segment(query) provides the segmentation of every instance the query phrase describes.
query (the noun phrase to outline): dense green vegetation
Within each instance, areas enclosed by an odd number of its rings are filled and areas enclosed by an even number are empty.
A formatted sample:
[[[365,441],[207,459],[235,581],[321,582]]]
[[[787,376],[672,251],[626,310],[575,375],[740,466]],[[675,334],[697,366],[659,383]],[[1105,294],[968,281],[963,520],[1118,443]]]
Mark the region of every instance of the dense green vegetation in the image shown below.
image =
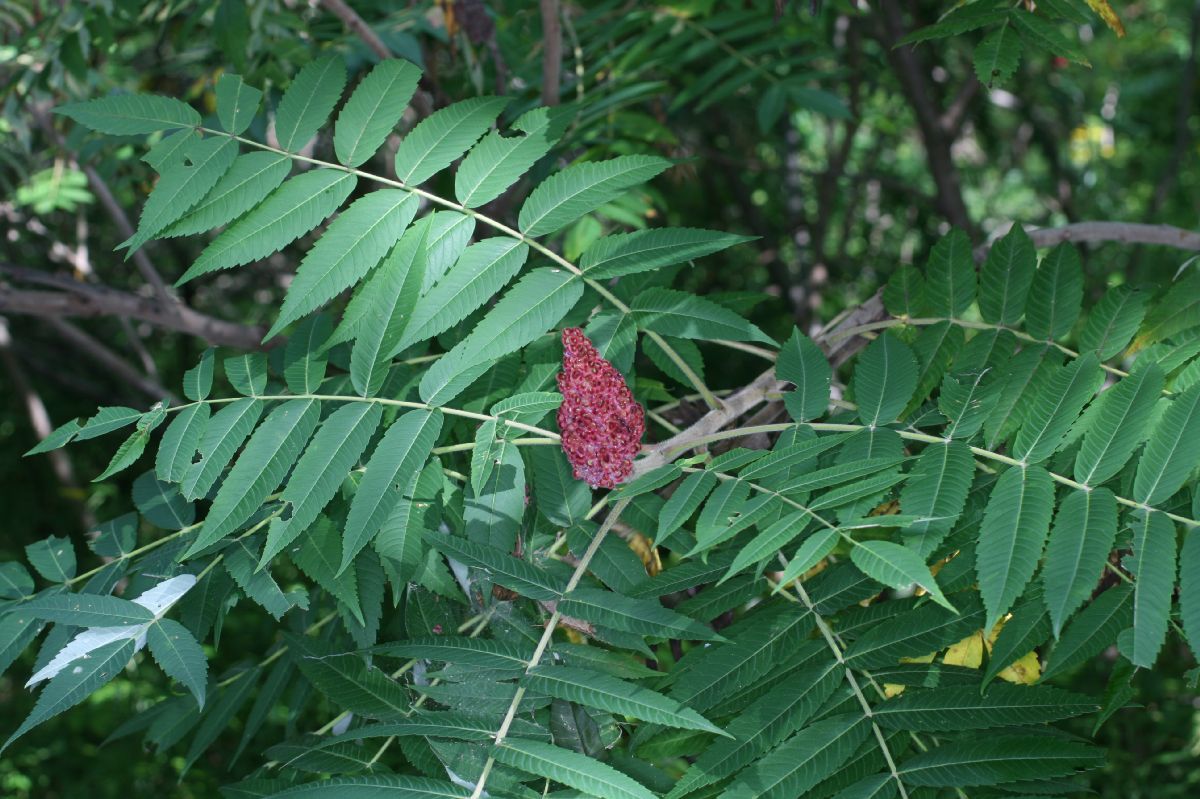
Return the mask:
[[[1196,268],[1196,60],[1200,4],[1154,0],[1118,8],[1099,0],[946,3],[588,2],[215,2],[12,3],[0,9],[5,239],[0,266],[0,481],[7,524],[0,538],[0,795],[19,797],[793,796],[836,797],[1192,796],[1200,787],[1200,276]]]

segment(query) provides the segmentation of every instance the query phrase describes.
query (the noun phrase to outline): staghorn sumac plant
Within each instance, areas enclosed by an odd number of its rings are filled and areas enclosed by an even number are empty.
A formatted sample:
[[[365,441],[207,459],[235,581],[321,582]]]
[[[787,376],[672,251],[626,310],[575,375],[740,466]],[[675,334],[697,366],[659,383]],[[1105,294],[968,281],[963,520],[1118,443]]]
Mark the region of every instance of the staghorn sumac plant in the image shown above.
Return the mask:
[[[418,83],[415,66],[396,60],[375,65],[339,107],[331,140],[319,134],[342,99],[346,68],[331,55],[302,69],[274,109],[274,146],[244,135],[258,117],[262,93],[229,74],[218,81],[216,123],[171,97],[115,96],[65,106],[58,113],[105,135],[159,135],[147,157],[161,173],[128,246],[220,228],[180,283],[257,262],[315,231],[266,339],[288,338],[269,352],[205,353],[182,382],[186,403],[108,408],[59,428],[32,454],[131,427],[103,477],[155,457],[133,486],[138,512],[103,523],[88,544],[100,564],[80,572],[73,541],[53,537],[28,548],[28,563],[0,563],[0,637],[4,669],[48,627],[31,683],[44,683],[34,709],[4,745],[115,679],[153,682],[160,697],[120,730],[194,764],[237,718],[241,734],[229,797],[576,796],[864,797],[1070,793],[1105,752],[1050,725],[1075,716],[1106,718],[1128,701],[1120,686],[1094,699],[1051,682],[1111,645],[1130,668],[1151,668],[1166,640],[1200,641],[1199,378],[1195,353],[1194,277],[1147,309],[1146,294],[1115,287],[1082,319],[1082,272],[1076,250],[1064,243],[1041,256],[1019,225],[992,246],[978,272],[967,235],[952,231],[931,250],[926,268],[900,267],[882,292],[887,315],[776,341],[729,306],[670,287],[672,268],[746,241],[724,232],[660,227],[598,237],[572,262],[554,245],[556,233],[672,166],[654,155],[582,161],[555,171],[529,191],[512,223],[478,210],[545,163],[569,119],[562,109],[533,108],[503,119],[507,98],[475,97],[438,110],[402,137],[388,175],[374,159]],[[718,392],[705,385],[704,354],[762,359],[762,377]],[[261,621],[261,652],[231,651],[219,633],[229,613]],[[638,379],[642,353],[705,408],[689,422],[659,382]],[[825,353],[851,339],[863,347],[835,370]]]

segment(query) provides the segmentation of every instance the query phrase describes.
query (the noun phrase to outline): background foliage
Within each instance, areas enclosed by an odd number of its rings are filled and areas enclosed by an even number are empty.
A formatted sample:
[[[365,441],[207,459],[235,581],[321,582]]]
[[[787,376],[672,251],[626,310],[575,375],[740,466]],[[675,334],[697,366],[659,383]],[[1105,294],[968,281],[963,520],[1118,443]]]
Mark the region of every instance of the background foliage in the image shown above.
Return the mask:
[[[75,105],[81,125],[52,116],[57,105],[132,91],[179,98],[203,118],[203,125],[228,130],[249,124],[245,137],[318,159],[362,166],[367,173],[417,181],[437,195],[481,206],[483,214],[533,233],[554,233],[553,226],[533,227],[532,189],[569,164],[633,158],[622,190],[657,175],[670,158],[678,164],[635,191],[609,192],[594,213],[564,216],[565,229],[548,242],[570,262],[586,264],[601,234],[664,227],[707,229],[727,235],[691,268],[668,267],[661,284],[707,298],[726,322],[719,336],[703,326],[695,338],[784,343],[779,375],[806,391],[818,363],[802,338],[793,337],[793,326],[825,345],[837,367],[831,425],[857,426],[901,419],[909,456],[902,469],[890,453],[899,452],[900,437],[854,438],[822,454],[825,482],[780,492],[815,497],[835,495],[828,508],[844,528],[839,537],[809,528],[811,565],[795,551],[801,538],[781,538],[771,523],[787,512],[764,502],[762,514],[739,529],[721,529],[713,500],[671,541],[660,520],[637,506],[652,501],[644,493],[621,519],[664,546],[653,555],[642,549],[606,546],[592,571],[608,588],[627,593],[661,565],[670,573],[694,562],[679,560],[714,546],[712,571],[691,578],[693,586],[718,581],[733,564],[743,575],[688,597],[673,589],[667,603],[696,619],[711,611],[722,636],[764,636],[780,652],[814,653],[822,646],[815,627],[781,627],[779,598],[747,614],[747,599],[772,590],[762,581],[748,580],[761,557],[733,554],[753,547],[794,556],[791,575],[807,572],[831,551],[840,566],[810,580],[813,597],[855,567],[895,584],[927,579],[907,573],[888,579],[866,560],[872,539],[887,537],[888,529],[851,526],[886,498],[897,498],[902,515],[921,502],[940,443],[938,411],[954,420],[953,392],[968,385],[966,378],[989,364],[996,374],[1019,374],[1018,368],[981,352],[981,342],[997,324],[1082,352],[1093,349],[1111,366],[1105,374],[1095,362],[1069,359],[1060,373],[1025,359],[1036,377],[1031,397],[1075,397],[1019,425],[985,421],[972,444],[1044,464],[1066,480],[1081,480],[1076,450],[1116,438],[1121,426],[1099,410],[1074,417],[1113,368],[1143,378],[1151,360],[1177,402],[1195,395],[1191,301],[1196,295],[1187,249],[1200,249],[1190,238],[1176,236],[1169,249],[1107,227],[1099,243],[1050,251],[1053,236],[1034,234],[1043,263],[1035,274],[1032,244],[1019,237],[999,238],[1010,222],[1049,228],[1088,222],[1152,222],[1194,228],[1196,5],[1150,1],[1121,8],[1121,38],[1081,2],[1042,3],[1035,21],[1023,5],[976,2],[943,18],[944,4],[355,3],[354,17],[343,3],[10,4],[3,9],[4,145],[0,162],[8,223],[2,264],[0,352],[4,357],[1,458],[7,533],[0,539],[0,562],[30,561],[43,578],[59,567],[38,558],[37,543],[49,535],[71,540],[83,573],[100,563],[95,557],[120,555],[134,536],[143,545],[191,522],[187,502],[161,504],[161,484],[143,475],[161,450],[165,420],[144,416],[125,451],[132,458],[148,442],[147,457],[108,480],[88,482],[106,471],[117,443],[92,439],[50,454],[21,459],[52,427],[72,418],[90,419],[98,406],[148,407],[165,397],[194,397],[202,381],[193,370],[210,343],[224,348],[214,359],[214,397],[310,391],[283,347],[246,357],[284,313],[284,322],[297,320],[356,281],[372,264],[341,262],[337,285],[302,282],[304,258],[322,261],[320,241],[333,241],[336,227],[296,226],[292,247],[248,248],[224,264],[264,258],[258,264],[204,275],[209,236],[171,236],[136,250],[127,261],[118,246],[140,229],[145,239],[177,225],[180,213],[151,232],[158,192],[165,192],[155,168],[170,163],[166,146],[148,129],[109,128],[105,137],[85,129],[106,126]],[[295,757],[303,750],[261,750],[328,725],[354,698],[335,692],[325,699],[296,680],[291,694],[256,713],[252,699],[267,693],[272,678],[281,691],[296,672],[266,671],[256,692],[238,670],[271,657],[282,643],[319,655],[369,645],[353,631],[370,625],[348,608],[330,622],[326,610],[363,599],[363,573],[356,592],[333,573],[344,564],[332,520],[305,531],[306,546],[277,571],[274,589],[253,576],[257,553],[227,552],[209,572],[245,595],[226,616],[221,605],[218,646],[206,635],[208,671],[224,690],[207,687],[206,718],[215,720],[190,727],[185,708],[206,688],[183,654],[173,669],[152,637],[149,649],[174,679],[173,684],[141,654],[135,679],[117,679],[93,694],[85,705],[46,722],[0,755],[0,788],[7,795],[209,795],[267,761]],[[1025,639],[1008,645],[1013,655],[1036,649],[1040,658],[1018,663],[1007,676],[1017,685],[1046,668],[1047,680],[1076,694],[1095,697],[1107,718],[1095,734],[1105,761],[1083,778],[1102,795],[1187,796],[1196,789],[1195,661],[1183,636],[1157,629],[1166,623],[1174,580],[1159,575],[1151,609],[1132,616],[1057,675],[1054,650],[1044,646],[1058,622],[1038,615]],[[435,110],[490,93],[516,98],[501,117],[502,129],[531,139],[529,159],[513,165],[514,188],[472,195],[470,158],[455,169],[437,173],[475,140],[425,170],[419,158],[392,156],[404,139],[385,140],[391,121],[379,133],[383,154],[368,162],[375,147],[355,146],[354,133],[372,128],[354,113],[344,135],[324,114],[287,113],[281,98],[303,80],[299,90],[320,96],[325,69],[345,63],[351,89],[387,54],[421,65],[419,90],[398,129],[405,132]],[[550,709],[555,744],[573,734],[581,751],[597,754],[624,732],[608,762],[658,790],[661,774],[635,764],[626,745],[659,742],[637,752],[675,778],[685,766],[680,754],[696,757],[707,744],[697,734],[653,737],[652,723],[633,727],[581,707],[600,707],[609,715],[681,723],[581,693],[536,682],[530,691],[560,697]],[[472,496],[500,479],[506,465],[524,470],[536,509],[527,518],[529,552],[546,550],[554,529],[568,529],[564,549],[579,558],[587,525],[575,525],[588,509],[586,493],[564,476],[555,446],[506,447],[497,471],[468,453],[446,453],[449,466],[466,474]],[[513,591],[537,601],[538,587],[519,575],[481,591],[470,609],[436,549],[420,555],[412,573],[390,574],[393,587],[414,580],[379,640],[395,640],[417,628],[447,632]],[[920,643],[909,655],[950,647],[940,668],[912,665],[905,677],[894,656],[870,666],[896,665],[893,686],[936,676],[942,691],[978,681],[980,672],[953,673],[954,664],[1001,671],[969,633],[1010,608],[1038,564],[1026,556],[1017,578],[991,586],[980,570],[983,603],[960,632]],[[767,363],[705,342],[697,346],[687,331],[645,316],[645,330],[658,334],[714,389],[748,385]],[[609,357],[637,376],[638,399],[653,407],[693,391],[681,369],[656,342],[643,338],[635,360],[610,341]],[[384,380],[377,353],[410,347],[381,329],[375,356],[356,364],[348,345],[329,357],[347,393],[401,397],[408,381],[421,381],[422,363],[406,366]],[[854,610],[852,601],[835,608],[837,633],[852,647],[916,622],[891,617],[936,612],[927,599],[897,599]],[[9,733],[35,704],[22,685],[70,636],[57,628],[21,656],[0,682]],[[407,195],[367,194],[361,181],[340,220],[381,218],[384,252],[421,207]],[[931,564],[981,534],[989,477],[945,467],[977,489],[959,502],[965,520],[919,551]],[[375,442],[363,428],[378,425],[381,409],[350,402],[319,429],[345,442],[340,451],[350,468],[366,464]],[[1180,518],[1196,518],[1190,488],[1147,499],[1152,443],[1111,481],[1114,495],[1166,506]],[[785,413],[800,420],[822,416],[794,396],[745,423],[764,428],[735,443],[776,448],[801,445]],[[1142,335],[1107,347],[1088,327],[1132,287],[1148,288],[1128,329]],[[847,333],[835,342],[821,338],[841,312],[871,306],[871,295],[885,283],[886,315],[842,319],[840,330],[875,325],[861,332],[878,339],[855,362],[836,345],[867,342]],[[1125,564],[1114,558],[1102,586],[1118,597],[1120,576],[1139,578],[1137,519],[1126,513],[1115,536]],[[666,692],[686,696],[688,644],[711,633],[692,628],[677,637],[664,632],[651,657],[665,670],[677,659],[683,676]],[[507,281],[499,278],[439,331],[433,353],[450,349],[480,319],[479,307]],[[968,558],[955,558],[938,573],[937,582],[960,612],[971,598]],[[868,740],[868,728],[846,717],[850,695],[832,694],[817,734],[830,735],[838,723],[853,740]],[[958,270],[974,286],[971,248],[994,241],[976,292],[945,295],[946,275]],[[529,347],[523,375],[552,392],[554,347]],[[265,115],[242,117],[221,100],[262,89],[276,124],[268,130]],[[724,709],[691,696],[687,703],[723,725],[754,698],[729,692]],[[181,727],[151,726],[152,749],[146,756],[141,728],[99,745],[129,720],[182,719]],[[637,309],[655,291],[626,274],[612,290]],[[673,427],[688,427],[705,412],[696,399],[660,414]],[[476,442],[476,425],[459,420],[436,442],[445,448]],[[183,610],[173,616],[195,630],[212,626],[218,607]],[[304,676],[316,685],[335,684],[312,663],[356,668],[356,660],[305,660]],[[506,753],[495,768],[502,781],[518,772],[546,772]],[[406,760],[429,767],[430,758],[468,757],[399,744]],[[522,265],[477,250],[488,274],[513,275]],[[924,729],[914,717],[896,727],[936,733],[960,728],[965,711]],[[282,638],[269,612],[293,635],[317,624],[341,638]],[[882,372],[861,362],[888,352],[914,368]],[[504,386],[495,397],[477,387],[467,394],[473,413],[514,391]],[[1096,715],[1062,721],[1056,729],[1090,736]],[[476,571],[490,555],[461,549],[444,553]],[[1189,415],[1180,428],[1162,427],[1161,441],[1195,440]],[[418,256],[429,233],[418,222],[401,240]],[[167,567],[153,564],[121,591],[128,597]],[[534,252],[517,287],[553,264]],[[629,629],[608,631],[615,649],[638,649]],[[647,676],[631,659],[612,666],[618,677],[641,679]],[[187,311],[177,309],[164,282],[200,275],[178,289]],[[476,137],[500,114],[499,104],[479,110]],[[192,495],[180,461],[157,468],[160,478],[175,475]],[[448,685],[489,662],[446,667]],[[590,293],[568,322],[585,322],[598,297]],[[720,496],[749,516],[750,491]],[[571,571],[545,570],[552,597]],[[663,441],[672,430],[651,418],[649,441]],[[282,500],[295,507],[310,491],[285,488]],[[217,141],[212,174],[234,153]],[[317,409],[293,407],[311,434]],[[836,464],[875,459],[849,478]],[[104,535],[92,542],[94,556],[79,545],[103,522]],[[1077,714],[1007,718],[1004,723],[1029,723]],[[1018,782],[1017,789],[1043,794],[1056,786]],[[1057,318],[1060,309],[1080,308],[1082,322]],[[340,85],[325,90],[331,110],[342,96]],[[729,455],[729,472],[757,468]],[[757,683],[765,674],[743,670],[734,679]],[[996,397],[1021,396],[1014,387],[993,386]],[[453,708],[452,696],[430,692],[431,701]],[[1132,625],[1135,639],[1118,644],[1117,632]],[[720,470],[721,462],[688,464],[690,469]],[[1042,573],[1052,568],[1056,525]],[[255,509],[237,506],[237,523],[246,521]],[[397,64],[392,92],[409,74]],[[299,456],[307,436],[296,434],[292,454]],[[1046,527],[1054,498],[1040,501]],[[817,662],[781,664],[791,669],[820,668]],[[294,342],[320,324],[288,332]],[[1066,486],[1060,504],[1083,496]],[[846,481],[862,495],[835,494]],[[155,703],[173,692],[170,713]],[[326,761],[311,768],[326,773],[339,769]],[[1195,464],[1183,459],[1179,484]],[[811,636],[817,649],[794,648]],[[757,240],[724,250],[745,235]],[[1087,239],[1088,228],[1076,228],[1075,239]],[[929,500],[930,509],[943,497],[942,488]]]

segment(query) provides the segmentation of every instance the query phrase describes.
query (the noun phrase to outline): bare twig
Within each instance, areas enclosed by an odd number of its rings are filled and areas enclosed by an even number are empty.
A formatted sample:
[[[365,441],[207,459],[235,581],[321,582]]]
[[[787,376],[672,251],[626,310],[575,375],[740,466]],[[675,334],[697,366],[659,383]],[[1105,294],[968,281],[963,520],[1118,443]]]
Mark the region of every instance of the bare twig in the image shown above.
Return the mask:
[[[1073,223],[1055,228],[1031,229],[1027,230],[1035,245],[1040,248],[1050,247],[1063,242],[1083,242],[1092,243],[1117,242],[1125,244],[1145,244],[1160,245],[1188,251],[1200,251],[1200,233],[1168,225],[1149,224],[1103,221]],[[976,248],[974,254],[977,261],[984,259],[990,246],[990,242]]]
[[[552,106],[559,104],[560,75],[562,56],[562,29],[559,17],[560,9],[559,0],[540,0],[540,6],[543,29],[542,90],[541,96],[543,105]]]
[[[380,59],[388,59],[393,57],[391,50],[358,13],[352,7],[342,0],[321,0],[322,5],[341,20],[344,26],[357,37]],[[428,95],[421,91],[417,91],[412,100],[412,105],[422,119],[432,113],[432,103]]]
[[[146,322],[158,328],[194,335],[214,344],[244,349],[262,349],[261,339],[266,330],[258,327],[236,324],[205,315],[185,306],[167,309],[157,297],[144,297],[99,285],[84,283],[9,264],[0,263],[0,276],[34,284],[54,287],[60,291],[43,291],[21,290],[0,283],[0,313],[21,314],[43,317],[86,317],[116,316]]]
[[[55,317],[47,317],[44,321],[64,339],[125,382],[135,387],[155,400],[160,400],[166,398],[175,399],[174,395],[155,381],[143,375],[103,344],[76,326],[63,319]]]

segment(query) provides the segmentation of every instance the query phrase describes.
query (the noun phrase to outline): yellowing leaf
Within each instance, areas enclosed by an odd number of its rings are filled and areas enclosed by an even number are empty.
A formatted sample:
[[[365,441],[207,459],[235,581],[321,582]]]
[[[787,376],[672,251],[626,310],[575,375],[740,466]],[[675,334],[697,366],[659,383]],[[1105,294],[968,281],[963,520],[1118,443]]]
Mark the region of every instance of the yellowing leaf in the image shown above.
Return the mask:
[[[647,537],[635,531],[627,538],[627,545],[639,558],[645,567],[648,575],[653,577],[662,571],[662,563],[657,549]]]
[[[1125,30],[1120,19],[1107,0],[1087,0],[1089,6],[1106,24],[1111,29],[1120,37],[1124,37]]]

